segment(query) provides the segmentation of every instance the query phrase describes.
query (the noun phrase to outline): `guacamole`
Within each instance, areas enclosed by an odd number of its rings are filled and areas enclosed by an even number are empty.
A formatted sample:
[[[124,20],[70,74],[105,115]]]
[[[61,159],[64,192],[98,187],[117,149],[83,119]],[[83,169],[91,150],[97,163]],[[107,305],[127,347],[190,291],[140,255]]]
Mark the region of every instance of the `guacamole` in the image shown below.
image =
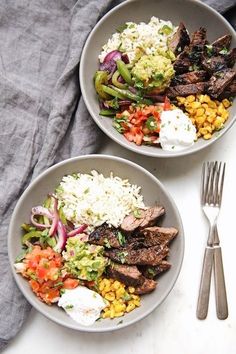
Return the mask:
[[[100,246],[91,245],[80,240],[81,239],[77,236],[68,239],[66,246],[66,250],[63,252],[63,257],[65,260],[65,264],[64,262],[65,269],[68,273],[73,275],[80,279],[91,281],[96,280],[104,271],[108,261],[103,255],[104,247]]]
[[[171,80],[174,75],[174,69],[170,58],[164,56],[160,54],[154,55],[143,55],[136,63],[132,69],[132,74],[135,80],[135,86],[141,88],[158,88],[161,93],[165,88],[169,85]]]

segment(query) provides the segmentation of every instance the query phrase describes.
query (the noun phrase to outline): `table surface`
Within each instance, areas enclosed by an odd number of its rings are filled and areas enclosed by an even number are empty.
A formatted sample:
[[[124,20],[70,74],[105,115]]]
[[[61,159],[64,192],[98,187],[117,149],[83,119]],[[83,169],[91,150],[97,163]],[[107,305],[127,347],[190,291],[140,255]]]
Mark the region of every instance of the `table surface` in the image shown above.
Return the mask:
[[[191,156],[172,159],[160,159],[145,157],[129,151],[112,142],[108,139],[104,139],[103,148],[98,152],[111,155],[120,156],[136,162],[147,169],[160,179],[173,197],[181,214],[185,231],[185,254],[181,272],[174,288],[162,305],[146,318],[132,326],[111,333],[95,334],[79,332],[64,328],[52,322],[32,309],[30,316],[20,332],[3,353],[8,354],[25,354],[32,353],[36,354],[67,353],[103,354],[107,352],[111,354],[125,353],[174,354],[178,353],[185,354],[220,354],[224,353],[235,354],[236,342],[235,330],[236,326],[236,303],[235,299],[236,287],[233,262],[236,248],[236,236],[234,228],[235,207],[236,185],[236,125],[212,146]],[[207,237],[208,226],[200,207],[199,193],[201,169],[203,161],[217,160],[226,161],[226,173],[223,200],[218,226],[220,235],[223,255],[229,308],[229,318],[223,321],[217,319],[215,309],[214,288],[213,283],[207,320],[201,321],[196,318],[196,307],[201,271],[202,260]]]

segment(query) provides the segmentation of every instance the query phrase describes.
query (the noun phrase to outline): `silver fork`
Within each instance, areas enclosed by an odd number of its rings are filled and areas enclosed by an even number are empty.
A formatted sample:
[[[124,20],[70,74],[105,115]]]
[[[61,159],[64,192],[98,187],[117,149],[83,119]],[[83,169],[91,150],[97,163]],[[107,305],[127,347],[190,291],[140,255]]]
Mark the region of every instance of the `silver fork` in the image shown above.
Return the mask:
[[[225,162],[224,164],[217,162],[208,162],[203,164],[202,174],[201,195],[201,205],[210,225],[209,233],[203,261],[202,273],[197,308],[197,317],[200,319],[205,319],[207,315],[208,309],[210,289],[212,268],[214,263],[215,288],[217,317],[220,319],[224,319],[228,317],[228,311],[226,291],[222,258],[220,243],[217,228],[217,220],[221,205],[225,171]]]

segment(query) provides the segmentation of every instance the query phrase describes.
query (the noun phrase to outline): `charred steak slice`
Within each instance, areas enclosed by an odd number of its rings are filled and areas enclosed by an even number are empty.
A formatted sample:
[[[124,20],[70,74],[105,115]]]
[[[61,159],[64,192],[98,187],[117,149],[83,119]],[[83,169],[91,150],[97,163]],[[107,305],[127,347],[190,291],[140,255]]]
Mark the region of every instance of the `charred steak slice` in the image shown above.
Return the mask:
[[[88,241],[90,243],[107,247],[108,248],[121,248],[124,243],[124,236],[119,234],[119,230],[113,227],[109,227],[107,224],[103,224],[95,229],[89,236]]]
[[[228,98],[236,96],[236,79],[234,79],[230,84],[226,86],[225,90],[223,92],[219,97],[220,100],[226,98]]]
[[[236,61],[236,48],[235,48],[231,50],[227,53],[227,54],[215,56],[211,57],[212,58],[205,57],[202,62],[202,65],[206,71],[207,70],[210,73],[215,73],[213,72],[219,71],[224,69],[233,67]]]
[[[185,46],[189,45],[190,41],[190,39],[187,31],[185,26],[181,21],[176,32],[172,38],[169,43],[169,48],[176,54],[178,54],[183,51]]]
[[[166,91],[166,95],[171,98],[174,98],[178,96],[185,96],[199,94],[203,93],[205,90],[206,83],[204,82],[197,82],[199,83],[183,85],[178,85],[173,87],[169,87]]]
[[[142,230],[140,234],[143,239],[142,241],[145,247],[150,247],[160,245],[164,246],[168,245],[170,241],[171,241],[175,238],[178,233],[177,229],[173,227],[167,228],[163,227],[153,226],[154,227],[149,227]]]
[[[217,54],[222,50],[226,49],[227,51],[230,47],[231,41],[232,40],[232,36],[227,34],[219,38],[210,44],[212,48],[213,54]]]
[[[181,85],[192,84],[205,81],[207,78],[208,74],[206,71],[202,70],[198,71],[194,71],[186,73],[180,75],[176,75],[172,80],[171,82],[171,86]]]
[[[138,295],[141,295],[146,294],[151,292],[156,289],[157,283],[157,282],[152,279],[148,279],[144,277],[143,276],[143,281],[141,285],[136,287],[134,293]]]
[[[232,82],[235,77],[236,73],[233,69],[224,69],[224,70],[217,72],[210,78],[207,88],[207,92],[210,96],[214,98],[218,98],[227,86]]]
[[[135,265],[151,265],[155,266],[160,264],[164,258],[168,256],[169,252],[169,247],[155,246],[154,247],[146,248],[133,249],[129,248],[124,248],[121,250],[116,249],[110,250],[106,250],[103,254],[112,260],[112,261],[117,262],[122,264]]]
[[[201,50],[203,49],[207,42],[206,37],[206,29],[202,27],[200,27],[198,31],[193,32],[191,39],[190,46],[189,46],[191,50],[198,49],[202,48],[201,49]]]
[[[142,282],[142,275],[141,273],[136,266],[125,265],[125,264],[112,263],[107,269],[106,271],[108,276],[112,278],[116,279],[128,286],[136,286],[141,284]]]
[[[163,260],[161,264],[156,266],[139,266],[139,268],[142,274],[147,278],[153,279],[154,278],[158,275],[170,269],[171,268],[171,264],[168,261],[164,260]]]
[[[184,51],[178,55],[175,61],[173,67],[174,65],[174,69],[176,73],[176,74],[180,74],[188,72],[192,64],[189,58],[188,48],[186,47]]]
[[[121,229],[126,232],[133,232],[135,229],[140,228],[144,228],[150,225],[153,225],[159,217],[165,213],[165,211],[164,207],[160,206],[157,206],[146,209],[139,209],[139,211],[138,215],[131,214],[125,217],[121,225]]]

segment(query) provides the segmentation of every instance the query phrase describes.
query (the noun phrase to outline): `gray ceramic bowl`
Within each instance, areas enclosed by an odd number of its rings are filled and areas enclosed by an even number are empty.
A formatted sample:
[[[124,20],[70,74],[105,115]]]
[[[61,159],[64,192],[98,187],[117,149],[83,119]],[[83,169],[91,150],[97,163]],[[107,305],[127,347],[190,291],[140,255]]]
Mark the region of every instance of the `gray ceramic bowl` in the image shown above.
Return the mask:
[[[108,136],[119,144],[133,151],[144,155],[158,157],[173,157],[187,155],[198,151],[210,145],[222,136],[232,125],[236,118],[236,99],[231,109],[230,117],[225,125],[225,128],[215,134],[213,138],[207,141],[200,139],[190,148],[177,152],[173,152],[165,151],[160,148],[147,146],[138,146],[128,141],[112,127],[111,119],[106,117],[99,116],[99,107],[96,93],[93,84],[93,78],[98,66],[98,56],[102,47],[116,30],[121,25],[128,21],[138,22],[147,21],[153,16],[166,20],[170,20],[173,24],[178,25],[180,21],[184,22],[187,28],[191,33],[196,30],[201,26],[206,27],[208,39],[212,41],[225,34],[229,33],[233,36],[232,46],[236,47],[236,35],[234,30],[222,16],[208,6],[199,1],[191,0],[129,0],[116,7],[104,16],[94,28],[90,34],[83,49],[80,66],[80,81],[82,94],[86,105],[92,117],[97,124]]]
[[[183,228],[180,216],[174,202],[169,194],[158,180],[146,170],[130,161],[115,157],[100,155],[91,155],[70,159],[62,162],[48,169],[32,182],[20,198],[14,210],[9,227],[8,243],[9,257],[13,273],[16,281],[23,294],[33,307],[50,319],[66,327],[83,331],[98,332],[115,330],[132,324],[143,318],[153,311],[167,296],[174,285],[180,271],[184,250],[184,235]],[[118,325],[120,318],[112,320],[109,319],[98,321],[92,326],[85,327],[75,322],[60,308],[56,306],[49,306],[41,302],[31,290],[26,280],[20,275],[15,273],[13,264],[16,257],[19,253],[21,249],[21,224],[29,220],[30,211],[32,207],[42,203],[48,193],[53,191],[64,175],[76,172],[89,173],[93,168],[108,177],[112,170],[115,175],[129,179],[131,183],[142,186],[142,193],[144,196],[146,205],[153,205],[156,203],[163,205],[167,211],[162,223],[163,226],[175,226],[179,231],[178,237],[172,242],[169,260],[172,264],[172,268],[160,277],[158,287],[154,292],[143,297],[141,307],[130,313],[122,317],[123,323]]]

